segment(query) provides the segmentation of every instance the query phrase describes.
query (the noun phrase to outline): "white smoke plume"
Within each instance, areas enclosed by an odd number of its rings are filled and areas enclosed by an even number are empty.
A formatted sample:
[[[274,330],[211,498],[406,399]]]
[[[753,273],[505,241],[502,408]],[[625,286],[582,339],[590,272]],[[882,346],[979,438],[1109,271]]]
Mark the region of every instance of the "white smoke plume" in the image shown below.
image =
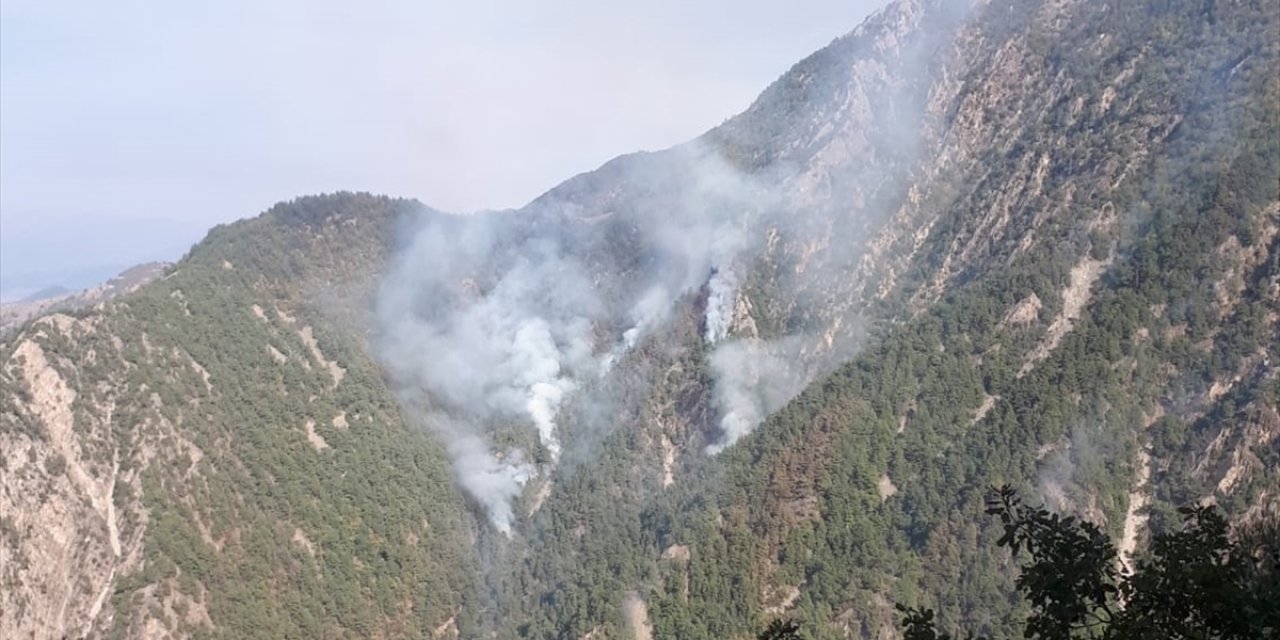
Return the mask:
[[[711,273],[722,273],[750,247],[740,225],[753,191],[742,177],[709,154],[690,153],[686,172],[653,178],[679,181],[671,191],[676,201],[631,213],[646,223],[641,229],[615,220],[612,227],[582,222],[575,204],[552,201],[536,203],[523,213],[487,213],[465,216],[426,214],[383,284],[378,301],[379,352],[407,403],[444,442],[460,486],[482,508],[496,529],[508,534],[513,530],[514,506],[528,480],[555,467],[566,448],[562,425],[565,409],[576,397],[601,387],[597,382],[646,337],[665,326],[678,299],[703,287]],[[537,433],[538,450],[496,452],[512,433],[530,427]],[[632,234],[624,240],[606,237],[607,233]],[[715,331],[719,339],[728,334],[728,324]],[[589,397],[597,407],[609,400]]]
[[[707,454],[717,454],[750,432],[770,414],[782,407],[803,389],[806,378],[798,368],[797,354],[801,341],[797,336],[775,341],[765,341],[750,339],[735,340],[719,345],[711,357],[711,365],[715,378],[714,401],[720,417],[720,438],[707,447]]]
[[[446,416],[436,415],[433,419],[433,427],[442,435],[453,464],[455,473],[462,487],[482,505],[495,529],[507,536],[511,535],[514,522],[512,502],[521,492],[524,486],[536,473],[535,467],[525,462],[517,450],[500,457],[490,451],[490,447],[479,435],[451,422]]]
[[[662,325],[669,319],[674,298],[664,285],[658,284],[648,289],[637,301],[629,313],[630,327],[623,331],[621,341],[608,353],[603,356],[601,363],[600,374],[604,375],[610,372],[617,361],[627,352],[634,348],[642,337]]]
[[[711,277],[707,287],[709,292],[706,305],[705,324],[705,339],[708,344],[716,344],[727,337],[732,326],[738,284],[732,274],[727,271],[716,271]]]
[[[798,338],[748,341],[734,335],[734,314],[744,276],[758,261],[768,231],[797,220],[776,210],[777,197],[706,149],[691,145],[659,154],[635,155],[568,183],[519,212],[496,212],[462,216],[424,214],[383,283],[378,299],[378,350],[407,406],[445,442],[458,483],[500,532],[511,535],[515,527],[515,506],[529,480],[552,473],[566,452],[587,445],[568,437],[613,427],[603,381],[642,341],[665,330],[679,301],[704,295],[703,339],[715,349],[710,355],[719,430],[707,451],[714,454],[742,437],[798,392],[812,376],[792,366],[802,343]],[[611,171],[622,174],[612,192],[591,184],[582,190],[574,181],[607,179]],[[519,435],[522,428],[537,435],[537,444]],[[574,198],[586,193],[586,205]],[[592,195],[610,193],[603,201]]]
[[[739,260],[751,244],[741,228],[725,227],[716,230],[713,242],[708,248],[711,258],[711,274],[707,285],[708,293],[704,323],[704,337],[707,343],[714,344],[728,337],[732,325],[739,284],[735,269]]]
[[[926,114],[934,98],[928,78],[939,69],[968,0],[892,4],[858,30],[797,64],[750,107],[697,141],[660,152],[631,154],[570,179],[520,210],[460,216],[426,214],[407,239],[379,293],[376,343],[405,405],[445,443],[459,484],[501,532],[512,534],[517,527],[514,505],[531,479],[580,460],[591,440],[618,421],[607,393],[633,381],[622,373],[647,371],[637,355],[666,349],[660,338],[701,334],[703,351],[675,344],[667,354],[708,356],[714,417],[703,441],[712,455],[738,441],[815,379],[851,356],[858,343],[867,287],[893,285],[864,278],[876,269],[860,269],[871,234],[908,199],[909,179],[899,179],[925,146],[946,138]],[[691,307],[705,310],[698,333],[687,333]]]
[[[551,463],[561,454],[556,422],[564,397],[575,389],[575,378],[594,370],[589,317],[599,306],[579,263],[564,256],[554,241],[534,240],[495,265],[494,260],[507,240],[492,219],[435,216],[417,232],[414,242],[384,284],[379,298],[380,354],[405,394],[430,394],[429,402],[414,398],[413,406],[427,406],[422,419],[442,438],[451,457],[459,484],[482,506],[497,529],[510,533],[513,513],[511,503],[537,468],[525,460],[530,452],[513,451],[499,457],[487,437],[493,429],[524,420],[534,427]]]

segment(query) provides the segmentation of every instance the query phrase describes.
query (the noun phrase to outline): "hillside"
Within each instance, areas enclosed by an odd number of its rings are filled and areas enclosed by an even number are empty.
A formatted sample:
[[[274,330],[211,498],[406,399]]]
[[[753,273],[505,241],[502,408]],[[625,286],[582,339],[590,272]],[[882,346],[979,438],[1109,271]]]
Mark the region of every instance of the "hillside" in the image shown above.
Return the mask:
[[[20,301],[0,303],[0,337],[6,334],[32,318],[55,311],[78,310],[132,292],[163,274],[168,265],[164,263],[148,263],[132,267],[99,285],[78,291],[71,291],[58,287],[47,288]]]
[[[520,210],[451,217],[410,201],[347,193],[298,199],[213,232],[161,278],[90,308],[45,315],[16,328],[0,346],[0,637],[244,637],[747,638],[774,616],[796,617],[812,638],[897,637],[895,602],[937,608],[943,623],[1001,637],[1019,632],[1009,559],[980,508],[986,487],[1009,482],[1057,509],[1102,521],[1128,558],[1142,554],[1149,534],[1176,526],[1176,506],[1211,499],[1236,521],[1280,519],[1280,14],[1264,2],[995,1],[983,4],[901,0],[793,67],[740,115],[679,148],[624,156],[560,185]]]
[[[317,637],[422,636],[455,608],[472,581],[459,505],[438,446],[406,428],[354,323],[372,288],[373,269],[385,258],[396,219],[421,209],[408,202],[345,194],[278,205],[260,218],[216,229],[162,278],[132,294],[74,314],[53,314],[25,326],[5,348],[3,426],[0,437],[3,459],[3,636],[7,637],[116,636]]]
[[[787,73],[747,113],[707,136],[737,167],[778,184],[782,214],[741,225],[760,234],[736,302],[735,334],[818,336],[797,356],[820,361],[824,347],[861,346],[860,355],[812,385],[721,459],[705,464],[697,452],[717,432],[713,368],[693,326],[664,335],[663,376],[633,429],[617,434],[605,460],[578,472],[560,504],[554,491],[539,515],[550,548],[522,571],[545,590],[514,607],[535,620],[533,637],[568,627],[573,635],[626,633],[625,593],[639,593],[657,637],[731,638],[784,611],[803,620],[816,637],[893,635],[895,601],[937,606],[945,620],[1000,637],[1014,629],[1006,561],[980,514],[985,487],[1009,481],[1040,493],[1053,506],[1103,520],[1128,551],[1139,549],[1146,527],[1171,527],[1173,507],[1207,497],[1242,518],[1274,517],[1277,491],[1276,270],[1277,190],[1277,20],[1260,5],[1113,8],[1099,3],[991,4],[960,21],[926,4],[899,3]],[[593,210],[617,212],[635,171],[606,172],[553,190],[585,221]],[[667,487],[668,442],[677,444],[675,482]],[[650,495],[662,477],[660,498],[618,501],[614,495]],[[866,341],[839,332],[867,326]],[[925,89],[903,82],[931,78]]]

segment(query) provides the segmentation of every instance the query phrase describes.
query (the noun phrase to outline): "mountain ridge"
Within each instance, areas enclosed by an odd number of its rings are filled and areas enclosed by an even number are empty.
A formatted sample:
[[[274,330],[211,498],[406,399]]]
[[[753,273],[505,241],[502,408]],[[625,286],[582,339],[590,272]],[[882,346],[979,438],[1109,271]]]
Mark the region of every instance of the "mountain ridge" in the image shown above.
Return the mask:
[[[1098,2],[1016,2],[955,11],[956,3],[899,2],[791,69],[740,116],[673,150],[624,156],[557,186],[519,210],[450,217],[411,201],[347,193],[283,202],[257,218],[215,228],[163,279],[95,309],[34,320],[5,343],[0,438],[4,474],[0,630],[16,635],[442,637],[749,637],[769,616],[792,615],[817,637],[895,637],[894,601],[937,607],[942,620],[995,635],[1016,627],[1010,577],[977,508],[986,485],[1008,482],[1039,493],[1055,508],[1099,519],[1130,553],[1142,553],[1142,530],[1173,526],[1172,507],[1208,497],[1240,519],[1273,518],[1279,505],[1276,346],[1280,341],[1280,152],[1276,144],[1280,26],[1262,3],[1113,7]],[[452,365],[446,376],[466,380],[475,365],[430,348],[399,371],[388,357],[419,352],[388,339],[407,317],[435,330],[454,313],[488,303],[549,319],[589,315],[588,355],[568,356],[548,384],[567,380],[550,440],[497,394],[450,406],[446,382],[420,367]],[[478,416],[499,463],[522,451],[535,471],[508,496],[510,534],[499,533],[476,487],[458,486],[461,455],[432,422],[446,406],[451,417]],[[503,283],[529,268],[592,295],[566,312],[537,298],[502,298]],[[728,441],[725,421],[738,398],[725,389],[744,391],[758,414]],[[645,315],[651,285],[661,285],[661,315]],[[417,297],[393,305],[388,295],[405,284]]]

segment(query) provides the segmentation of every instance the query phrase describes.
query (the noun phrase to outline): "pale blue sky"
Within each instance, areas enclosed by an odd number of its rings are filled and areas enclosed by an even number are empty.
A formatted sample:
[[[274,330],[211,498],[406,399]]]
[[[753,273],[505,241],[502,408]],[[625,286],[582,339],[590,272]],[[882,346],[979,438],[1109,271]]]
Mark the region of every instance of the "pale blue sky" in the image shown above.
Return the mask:
[[[414,197],[453,212],[519,206],[562,180],[627,151],[661,148],[691,138],[745,108],[759,91],[796,61],[856,26],[880,0],[706,1],[651,0],[624,4],[577,1],[356,2],[289,0],[231,0],[215,2],[0,0],[0,287],[9,298],[26,288],[72,279],[71,272],[177,257],[214,224],[254,215],[280,199],[345,189]]]

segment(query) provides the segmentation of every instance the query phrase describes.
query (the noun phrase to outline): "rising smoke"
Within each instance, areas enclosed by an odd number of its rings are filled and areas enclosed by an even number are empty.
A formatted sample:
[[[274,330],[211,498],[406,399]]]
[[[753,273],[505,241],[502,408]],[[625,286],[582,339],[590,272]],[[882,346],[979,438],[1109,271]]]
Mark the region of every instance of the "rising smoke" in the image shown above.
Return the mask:
[[[711,365],[715,380],[714,399],[720,413],[720,438],[707,447],[707,453],[714,455],[749,433],[770,414],[783,406],[802,390],[807,377],[797,367],[797,358],[802,340],[794,335],[779,340],[765,341],[746,339],[731,341],[717,347],[711,357]],[[708,326],[711,321],[709,309]]]
[[[680,300],[700,295],[706,308],[702,332],[714,385],[711,396],[717,414],[718,432],[707,434],[707,453],[715,454],[734,443],[801,390],[815,372],[797,365],[807,337],[735,335],[735,317],[745,276],[758,261],[769,228],[776,235],[781,225],[776,196],[705,148],[691,144],[664,153],[626,157],[601,170],[618,183],[603,203],[577,196],[573,181],[518,213],[496,212],[463,216],[425,214],[383,284],[378,302],[379,352],[413,413],[441,438],[452,460],[457,481],[499,531],[510,536],[516,521],[513,504],[530,480],[553,471],[567,447],[561,427],[565,407],[575,402],[608,406],[601,382],[648,336],[663,332]],[[510,434],[536,433],[536,445]]]

